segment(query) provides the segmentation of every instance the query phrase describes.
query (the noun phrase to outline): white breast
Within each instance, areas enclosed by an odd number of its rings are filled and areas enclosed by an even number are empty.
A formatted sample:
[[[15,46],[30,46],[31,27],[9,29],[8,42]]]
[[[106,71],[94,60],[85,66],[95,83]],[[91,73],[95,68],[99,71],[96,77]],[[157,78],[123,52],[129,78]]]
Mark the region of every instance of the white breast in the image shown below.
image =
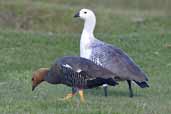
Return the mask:
[[[91,55],[91,49],[86,49],[88,50],[83,49],[80,53],[80,56],[85,58],[90,59]]]
[[[91,38],[90,40],[89,35],[85,34],[81,36],[80,45],[80,56],[85,58],[90,59],[91,54],[92,50],[90,46],[91,44]]]

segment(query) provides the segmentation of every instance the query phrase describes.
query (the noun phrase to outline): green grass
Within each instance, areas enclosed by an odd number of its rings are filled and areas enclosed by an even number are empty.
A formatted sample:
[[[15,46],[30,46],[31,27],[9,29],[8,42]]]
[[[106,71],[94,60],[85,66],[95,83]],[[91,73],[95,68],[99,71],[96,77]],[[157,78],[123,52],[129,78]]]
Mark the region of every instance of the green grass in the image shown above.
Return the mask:
[[[132,2],[126,6],[124,0],[120,2],[109,0],[108,2],[101,0],[98,2],[94,0],[90,3],[91,2],[73,0],[72,2],[59,0],[33,0],[0,0],[0,113],[3,114],[167,114],[171,113],[171,90],[170,82],[171,84],[171,46],[171,18],[169,12],[170,7],[169,0],[163,2],[165,5],[159,8],[160,4],[160,0],[157,0],[158,5],[154,6],[147,5],[147,9],[143,4],[147,4],[146,2],[142,3],[140,1],[136,0],[138,5]],[[67,55],[79,55],[79,44],[80,36],[83,25],[82,21],[73,18],[73,16],[81,7],[87,7],[95,10],[97,17],[97,26],[95,32],[97,37],[102,40],[118,46],[127,52],[143,69],[149,76],[149,80],[150,88],[146,89],[142,89],[133,84],[133,88],[135,97],[129,98],[128,88],[126,82],[121,82],[117,87],[109,87],[109,97],[105,98],[103,94],[103,89],[99,88],[89,90],[85,90],[86,103],[81,104],[78,95],[69,101],[60,101],[59,99],[71,91],[71,88],[61,85],[51,85],[43,82],[33,93],[31,90],[31,79],[33,71],[41,67],[49,67],[55,59]],[[153,3],[155,1],[149,0]]]

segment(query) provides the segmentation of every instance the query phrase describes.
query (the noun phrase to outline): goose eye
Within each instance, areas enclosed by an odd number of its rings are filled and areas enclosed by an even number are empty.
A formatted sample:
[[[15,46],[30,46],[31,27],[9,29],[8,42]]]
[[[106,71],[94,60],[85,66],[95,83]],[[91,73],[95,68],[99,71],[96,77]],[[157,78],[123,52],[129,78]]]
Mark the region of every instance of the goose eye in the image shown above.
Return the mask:
[[[32,78],[32,81],[34,81],[34,78]]]
[[[85,15],[87,12],[84,12]]]

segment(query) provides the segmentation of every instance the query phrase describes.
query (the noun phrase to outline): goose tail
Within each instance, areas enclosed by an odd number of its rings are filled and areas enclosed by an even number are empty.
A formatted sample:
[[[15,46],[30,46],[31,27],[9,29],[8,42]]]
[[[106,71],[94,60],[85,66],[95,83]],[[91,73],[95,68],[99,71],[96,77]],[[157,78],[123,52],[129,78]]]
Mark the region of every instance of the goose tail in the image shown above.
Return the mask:
[[[142,88],[144,88],[149,87],[148,83],[144,81],[143,82],[139,82],[134,80],[135,83]]]

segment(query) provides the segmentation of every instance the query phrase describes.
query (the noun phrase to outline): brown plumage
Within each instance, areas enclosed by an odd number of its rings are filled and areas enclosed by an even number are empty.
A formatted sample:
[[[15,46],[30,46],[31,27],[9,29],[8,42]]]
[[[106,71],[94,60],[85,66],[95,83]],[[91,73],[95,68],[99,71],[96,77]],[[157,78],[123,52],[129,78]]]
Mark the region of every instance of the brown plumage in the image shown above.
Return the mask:
[[[44,77],[48,74],[49,68],[41,68],[33,72],[32,81],[32,92],[35,88],[35,87],[43,81],[44,81]]]
[[[52,65],[50,69],[46,68],[41,68],[36,71],[33,73],[32,84],[32,90],[34,90],[36,86],[40,84],[43,81],[45,81],[52,84],[64,84],[68,86],[73,87],[77,89],[78,90],[74,92],[71,94],[69,94],[64,98],[67,99],[71,97],[76,94],[77,91],[79,91],[80,97],[81,95],[81,100],[84,101],[83,94],[83,89],[88,89],[102,85],[107,83],[108,84],[114,86],[117,84],[114,79],[116,76],[115,74],[108,70],[102,67],[87,59],[79,57],[75,57],[69,56],[71,57],[64,57],[59,59]]]

